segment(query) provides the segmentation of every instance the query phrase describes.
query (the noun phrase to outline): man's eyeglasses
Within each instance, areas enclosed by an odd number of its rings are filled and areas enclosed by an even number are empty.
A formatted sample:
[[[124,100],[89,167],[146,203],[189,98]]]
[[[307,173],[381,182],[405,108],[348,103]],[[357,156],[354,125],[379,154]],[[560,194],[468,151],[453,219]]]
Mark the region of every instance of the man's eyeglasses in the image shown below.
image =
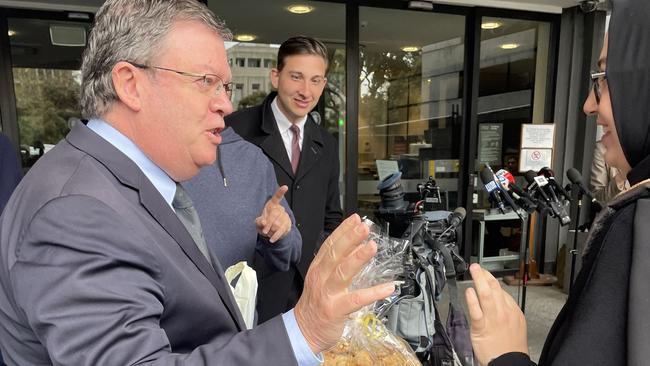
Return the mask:
[[[215,96],[220,96],[224,91],[230,100],[233,89],[233,83],[224,83],[217,75],[211,74],[196,74],[162,67],[156,66],[150,66],[127,61],[134,66],[143,69],[154,69],[172,72],[184,76],[196,78],[196,81],[200,81],[201,88],[205,91],[212,91]]]
[[[603,80],[603,81],[607,79],[607,76],[605,71],[601,71],[603,72],[592,72],[590,75],[592,83],[592,86],[595,97],[597,104],[599,104],[601,98],[600,81]]]

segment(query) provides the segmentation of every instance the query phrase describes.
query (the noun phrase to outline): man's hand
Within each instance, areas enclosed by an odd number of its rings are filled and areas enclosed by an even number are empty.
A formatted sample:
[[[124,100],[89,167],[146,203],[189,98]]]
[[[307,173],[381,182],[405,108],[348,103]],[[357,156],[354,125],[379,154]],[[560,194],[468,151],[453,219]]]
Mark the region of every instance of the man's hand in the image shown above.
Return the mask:
[[[477,264],[471,264],[470,269],[476,290],[468,288],[466,292],[466,296],[471,322],[471,339],[476,358],[480,365],[486,365],[492,360],[506,353],[513,352],[520,352],[528,354],[527,338],[525,317],[512,297],[502,289],[498,281],[493,277],[491,273],[483,269]]]
[[[283,238],[291,231],[292,223],[290,218],[285,209],[280,203],[284,195],[288,190],[288,186],[282,185],[274,194],[265,205],[260,216],[255,219],[258,234],[268,238],[271,243],[274,243]]]
[[[376,244],[372,241],[362,245],[362,241],[367,238],[369,230],[361,221],[358,215],[354,214],[346,219],[327,239],[323,244],[308,270],[305,281],[303,293],[295,307],[294,312],[299,328],[314,353],[319,353],[332,347],[341,337],[345,321],[348,319],[348,315],[371,303],[389,296],[394,290],[394,283],[390,283],[379,285],[366,289],[362,289],[349,292],[348,288],[353,278],[376,253]]]

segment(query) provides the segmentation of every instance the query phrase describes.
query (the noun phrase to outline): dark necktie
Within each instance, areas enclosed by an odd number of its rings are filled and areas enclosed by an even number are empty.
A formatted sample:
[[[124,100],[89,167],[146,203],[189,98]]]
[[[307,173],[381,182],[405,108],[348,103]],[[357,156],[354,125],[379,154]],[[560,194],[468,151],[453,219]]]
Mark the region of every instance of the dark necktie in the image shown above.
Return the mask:
[[[297,125],[293,125],[289,128],[293,134],[292,142],[291,146],[292,150],[291,157],[291,164],[294,175],[296,174],[298,168],[300,156],[300,146],[299,142],[300,136],[300,129]]]
[[[179,183],[176,183],[176,190],[172,204],[174,211],[188,231],[199,249],[211,265],[213,265],[209,255],[208,249],[204,238],[198,214],[189,196],[184,189]]]

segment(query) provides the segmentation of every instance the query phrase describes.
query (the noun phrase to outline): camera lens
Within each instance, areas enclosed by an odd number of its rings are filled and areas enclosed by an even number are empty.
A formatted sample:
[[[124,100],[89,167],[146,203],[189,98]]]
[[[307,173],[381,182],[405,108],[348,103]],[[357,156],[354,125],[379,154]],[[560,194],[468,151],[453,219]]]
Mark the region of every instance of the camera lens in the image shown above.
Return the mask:
[[[403,198],[404,194],[401,184],[401,172],[397,172],[390,175],[381,181],[377,188],[378,188],[381,199],[382,205],[385,208],[401,208],[404,204]]]

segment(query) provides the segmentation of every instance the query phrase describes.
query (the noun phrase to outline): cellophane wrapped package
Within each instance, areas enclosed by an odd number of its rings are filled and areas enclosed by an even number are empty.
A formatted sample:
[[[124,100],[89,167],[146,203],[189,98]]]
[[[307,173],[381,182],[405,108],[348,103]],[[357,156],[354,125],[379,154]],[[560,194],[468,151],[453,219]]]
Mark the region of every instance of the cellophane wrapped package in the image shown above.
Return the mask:
[[[325,361],[324,366],[420,366],[421,364],[409,345],[402,339],[391,333],[376,316],[377,309],[374,303],[351,315],[345,326],[342,337],[336,345],[324,353]],[[383,234],[379,226],[367,219],[363,220],[370,230],[368,241],[373,240],[377,245],[377,254],[354,278],[350,287],[351,291],[393,281],[403,272],[403,260],[404,254],[409,248],[408,241],[399,239],[390,238],[387,233]]]

